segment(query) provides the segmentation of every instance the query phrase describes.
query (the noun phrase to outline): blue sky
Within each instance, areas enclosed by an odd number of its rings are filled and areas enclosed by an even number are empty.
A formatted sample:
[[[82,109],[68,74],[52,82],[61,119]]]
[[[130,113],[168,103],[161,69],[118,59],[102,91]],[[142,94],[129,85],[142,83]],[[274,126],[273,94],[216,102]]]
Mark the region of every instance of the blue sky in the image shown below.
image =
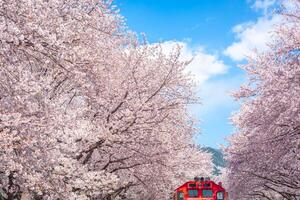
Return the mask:
[[[182,59],[195,57],[195,59],[188,68],[195,74],[195,79],[198,83],[197,90],[197,95],[201,98],[202,105],[195,105],[191,106],[191,114],[200,121],[199,125],[201,134],[195,137],[195,141],[202,145],[216,147],[226,144],[225,138],[229,135],[233,133],[233,127],[230,122],[229,118],[231,114],[239,108],[239,104],[230,97],[230,92],[236,90],[245,80],[245,74],[237,65],[245,62],[245,55],[251,55],[250,50],[254,48],[261,50],[267,49],[266,44],[271,38],[269,33],[273,24],[277,22],[279,18],[275,16],[269,16],[267,12],[275,2],[275,0],[115,0],[114,2],[120,10],[121,15],[125,17],[127,26],[133,31],[140,33],[145,33],[150,43],[154,43],[161,42],[167,49],[178,43],[183,46],[183,54]]]

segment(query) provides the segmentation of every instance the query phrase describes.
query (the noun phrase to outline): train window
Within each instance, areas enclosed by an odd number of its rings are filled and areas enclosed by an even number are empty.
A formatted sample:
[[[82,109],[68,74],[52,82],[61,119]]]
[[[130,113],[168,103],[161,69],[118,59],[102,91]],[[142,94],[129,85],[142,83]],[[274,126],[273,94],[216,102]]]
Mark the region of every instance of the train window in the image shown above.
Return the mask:
[[[181,191],[180,190],[177,194],[177,200],[184,200],[184,193]]]
[[[202,190],[202,197],[212,197],[213,195],[213,194],[212,190]]]
[[[224,193],[222,192],[218,192],[217,195],[217,200],[223,200],[224,198]]]
[[[188,190],[188,197],[198,197],[198,190]]]
[[[206,183],[202,186],[205,187],[210,187],[211,186],[210,183]]]
[[[196,187],[196,184],[192,183],[194,184],[189,184],[189,187]]]

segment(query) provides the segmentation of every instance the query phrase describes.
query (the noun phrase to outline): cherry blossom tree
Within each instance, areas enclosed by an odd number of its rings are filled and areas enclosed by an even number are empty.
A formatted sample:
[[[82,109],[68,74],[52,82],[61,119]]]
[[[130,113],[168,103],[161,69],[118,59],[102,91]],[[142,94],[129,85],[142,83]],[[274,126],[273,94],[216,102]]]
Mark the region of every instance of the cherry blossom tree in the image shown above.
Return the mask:
[[[300,96],[300,0],[285,2],[288,7],[283,7],[281,13],[283,21],[275,27],[274,36],[274,41],[269,45],[270,49],[249,59],[249,63],[243,67],[248,73],[249,80],[248,85],[242,86],[235,96],[243,102],[240,111],[233,116],[233,121],[237,128],[237,133],[230,138],[230,145],[227,150],[228,168],[228,187],[231,191],[231,197],[236,200],[248,199],[282,199],[295,200],[300,198]]]
[[[202,152],[193,145],[192,136],[195,132],[193,120],[188,114],[187,105],[194,102],[193,83],[184,70],[187,63],[179,60],[180,48],[176,48],[170,55],[164,54],[160,45],[150,45],[138,41],[136,36],[128,31],[116,9],[108,1],[88,0],[0,0],[0,7],[0,157],[0,192],[5,200],[19,199],[27,193],[34,199],[166,199],[179,182],[200,174],[210,176],[212,169],[212,164],[208,153]]]

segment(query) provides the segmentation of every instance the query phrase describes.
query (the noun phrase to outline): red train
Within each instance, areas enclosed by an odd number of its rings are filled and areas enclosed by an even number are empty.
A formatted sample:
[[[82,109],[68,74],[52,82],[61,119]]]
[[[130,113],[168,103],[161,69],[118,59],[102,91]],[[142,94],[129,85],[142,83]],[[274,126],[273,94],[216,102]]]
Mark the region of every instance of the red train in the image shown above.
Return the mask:
[[[206,178],[204,179],[203,177],[199,178],[195,177],[194,181],[189,181],[184,184],[176,189],[174,193],[174,200],[228,200],[228,194],[227,194],[225,189],[222,187],[222,183],[217,184],[209,179],[210,178]]]

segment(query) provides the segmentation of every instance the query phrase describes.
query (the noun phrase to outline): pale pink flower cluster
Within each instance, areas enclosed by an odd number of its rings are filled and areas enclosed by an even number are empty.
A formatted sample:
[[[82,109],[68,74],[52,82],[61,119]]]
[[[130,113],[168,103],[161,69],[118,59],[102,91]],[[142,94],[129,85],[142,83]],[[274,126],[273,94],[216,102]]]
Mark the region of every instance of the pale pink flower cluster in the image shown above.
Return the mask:
[[[283,7],[281,13],[284,19],[282,23],[277,25],[274,32],[274,41],[270,44],[270,50],[257,55],[249,60],[248,64],[244,67],[248,74],[249,80],[248,85],[242,87],[235,97],[243,102],[240,111],[233,116],[233,121],[237,128],[237,133],[230,138],[230,146],[227,150],[228,167],[227,171],[228,187],[232,199],[236,200],[277,199],[295,200],[300,199],[300,0],[294,0],[289,2],[294,6],[287,8]]]
[[[192,90],[193,84],[188,76],[183,72],[186,63],[179,61],[179,48],[169,55],[162,53],[160,46],[140,44],[134,35],[126,30],[123,20],[107,1],[83,0],[0,0],[0,7],[0,183],[0,195],[10,199],[20,199],[25,193],[34,198],[82,200],[89,199],[168,199],[174,188],[183,181],[196,175],[210,175],[212,168],[209,155],[192,146],[192,136],[195,131],[193,121],[187,113],[187,105],[195,101]]]

